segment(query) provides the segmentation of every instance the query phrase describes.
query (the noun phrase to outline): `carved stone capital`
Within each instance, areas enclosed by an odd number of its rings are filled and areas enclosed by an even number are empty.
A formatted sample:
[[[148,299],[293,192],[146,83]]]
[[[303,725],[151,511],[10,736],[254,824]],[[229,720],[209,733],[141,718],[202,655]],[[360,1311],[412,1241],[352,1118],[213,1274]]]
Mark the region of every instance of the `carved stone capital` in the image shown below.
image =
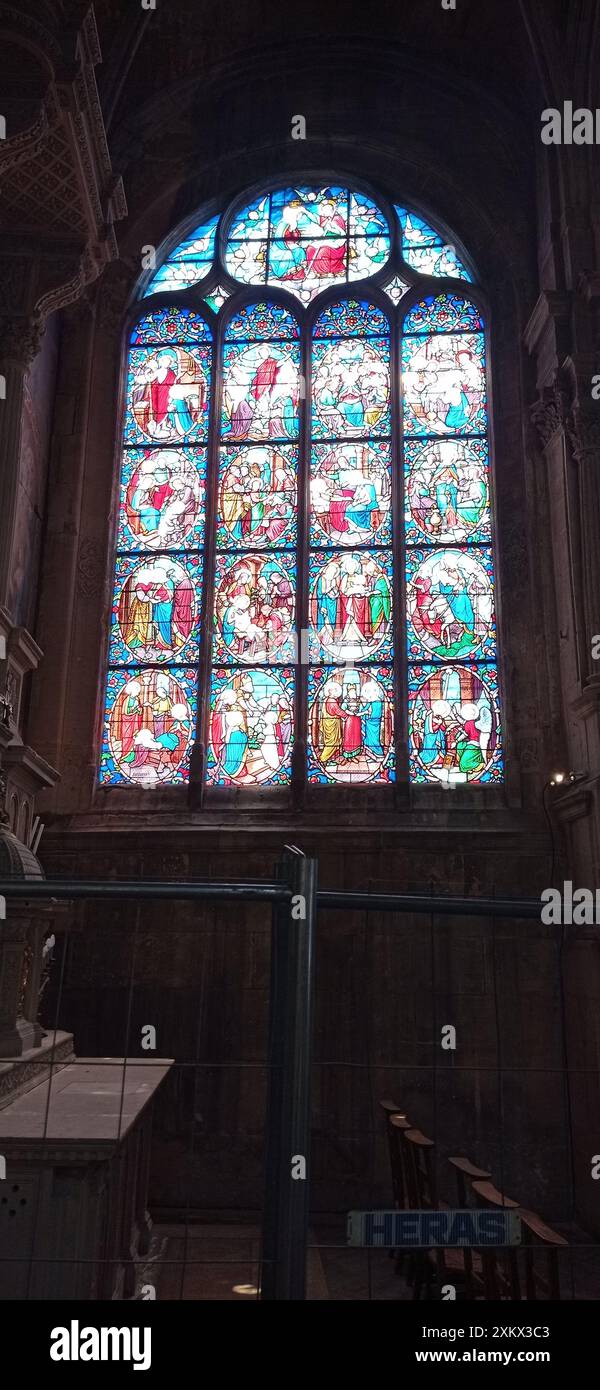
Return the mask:
[[[577,407],[570,411],[567,418],[567,429],[574,457],[578,463],[593,459],[600,460],[600,402],[595,406]]]
[[[577,282],[577,289],[578,293],[588,304],[600,300],[600,272],[584,270],[580,272]]]
[[[6,315],[23,313],[31,302],[33,281],[35,273],[35,262],[32,255],[24,253],[23,249],[17,249],[17,238],[14,242],[15,250],[4,250],[0,255],[0,315]]]
[[[542,447],[545,448],[557,432],[563,428],[566,422],[568,407],[567,393],[557,383],[545,389],[540,397],[531,408],[530,412],[531,420]]]
[[[0,289],[0,364],[9,362],[27,368],[39,350],[47,319],[54,312],[69,305],[80,298],[87,284],[97,276],[99,267],[85,252],[76,249],[73,253],[43,257],[37,266],[33,258],[10,256],[0,259],[0,272],[6,267],[6,278]]]
[[[120,332],[124,315],[140,268],[122,260],[118,260],[108,264],[97,283],[98,324],[100,328],[110,334]]]
[[[41,312],[37,311],[31,314],[16,314],[0,316],[0,363],[13,365],[27,369],[39,351],[45,327],[45,318]]]

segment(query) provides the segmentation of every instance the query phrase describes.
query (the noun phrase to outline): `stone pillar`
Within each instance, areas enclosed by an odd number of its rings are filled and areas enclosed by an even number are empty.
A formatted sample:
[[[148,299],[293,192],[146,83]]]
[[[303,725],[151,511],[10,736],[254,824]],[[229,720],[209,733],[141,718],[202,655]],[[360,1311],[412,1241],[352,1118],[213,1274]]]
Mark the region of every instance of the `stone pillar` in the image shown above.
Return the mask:
[[[73,640],[73,615],[76,602],[78,567],[81,546],[80,517],[90,414],[89,404],[94,338],[94,316],[89,301],[85,298],[63,311],[61,359],[55,399],[52,458],[52,489],[48,499],[45,543],[36,634],[44,651],[43,681],[33,682],[29,709],[28,736],[42,757],[50,761],[57,759],[62,748],[62,773],[65,766],[64,730]],[[92,635],[97,644],[98,632]]]
[[[7,607],[11,572],[13,538],[15,525],[20,458],[24,381],[26,370],[37,353],[43,332],[43,321],[39,315],[16,314],[0,317],[0,606]]]
[[[577,402],[568,417],[567,425],[573,458],[578,473],[581,525],[581,562],[583,585],[581,691],[571,704],[572,717],[580,729],[585,751],[581,766],[573,770],[587,774],[586,783],[592,797],[589,813],[592,818],[586,856],[591,860],[586,879],[593,888],[600,882],[600,678],[600,404],[591,400],[584,405]],[[590,379],[582,381],[582,389],[590,395]]]
[[[590,683],[600,683],[600,660],[593,657],[594,637],[600,634],[600,402],[584,405],[576,404],[566,420],[573,458],[578,470],[581,525],[581,555],[583,582],[583,605],[582,622],[584,635],[582,681],[584,688]],[[589,395],[591,382],[586,383]]]

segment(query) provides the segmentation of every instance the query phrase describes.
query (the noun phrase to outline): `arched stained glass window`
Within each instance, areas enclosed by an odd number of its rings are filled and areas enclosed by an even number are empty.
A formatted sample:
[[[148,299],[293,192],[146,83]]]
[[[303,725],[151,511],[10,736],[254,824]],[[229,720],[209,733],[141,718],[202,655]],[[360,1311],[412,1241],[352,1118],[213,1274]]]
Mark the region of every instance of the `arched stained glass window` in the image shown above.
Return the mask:
[[[422,214],[355,188],[325,182],[265,190],[189,228],[144,284],[129,333],[121,457],[121,485],[100,781],[149,789],[202,776],[208,787],[242,790],[294,785],[385,785],[397,779],[455,785],[502,780],[492,536],[484,303],[463,250]]]

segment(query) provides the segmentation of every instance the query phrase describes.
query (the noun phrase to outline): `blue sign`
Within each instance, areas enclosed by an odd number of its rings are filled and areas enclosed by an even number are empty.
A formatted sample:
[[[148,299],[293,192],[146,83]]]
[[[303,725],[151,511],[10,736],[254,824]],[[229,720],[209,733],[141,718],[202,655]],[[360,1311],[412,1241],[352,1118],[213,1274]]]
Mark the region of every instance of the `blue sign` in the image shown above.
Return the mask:
[[[389,1248],[478,1247],[518,1246],[521,1239],[521,1224],[518,1212],[514,1210],[481,1209],[429,1210],[351,1211],[347,1219],[347,1243],[352,1246]]]

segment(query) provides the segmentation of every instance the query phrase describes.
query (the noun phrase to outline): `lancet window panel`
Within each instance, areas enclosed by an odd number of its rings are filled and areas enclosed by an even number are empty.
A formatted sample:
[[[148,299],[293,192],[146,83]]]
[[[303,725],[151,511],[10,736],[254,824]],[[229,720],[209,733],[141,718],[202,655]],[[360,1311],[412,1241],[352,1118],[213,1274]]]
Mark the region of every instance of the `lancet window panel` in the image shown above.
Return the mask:
[[[311,674],[309,705],[309,782],[348,784],[392,781],[394,776],[393,701],[391,694],[394,652],[393,613],[393,562],[390,504],[392,393],[390,357],[391,325],[388,315],[367,300],[344,299],[329,305],[315,322],[312,338],[312,385],[311,444],[320,451],[311,481],[311,498],[321,506],[321,521],[309,559],[309,612],[310,654],[316,668]]]
[[[299,436],[301,387],[300,329],[296,318],[277,303],[266,301],[248,305],[229,319],[223,340],[220,427],[221,472],[217,506],[217,540],[213,610],[213,661],[208,748],[208,781],[219,786],[248,787],[286,783],[290,780],[294,727],[295,663],[297,643],[296,598],[297,441]]]

